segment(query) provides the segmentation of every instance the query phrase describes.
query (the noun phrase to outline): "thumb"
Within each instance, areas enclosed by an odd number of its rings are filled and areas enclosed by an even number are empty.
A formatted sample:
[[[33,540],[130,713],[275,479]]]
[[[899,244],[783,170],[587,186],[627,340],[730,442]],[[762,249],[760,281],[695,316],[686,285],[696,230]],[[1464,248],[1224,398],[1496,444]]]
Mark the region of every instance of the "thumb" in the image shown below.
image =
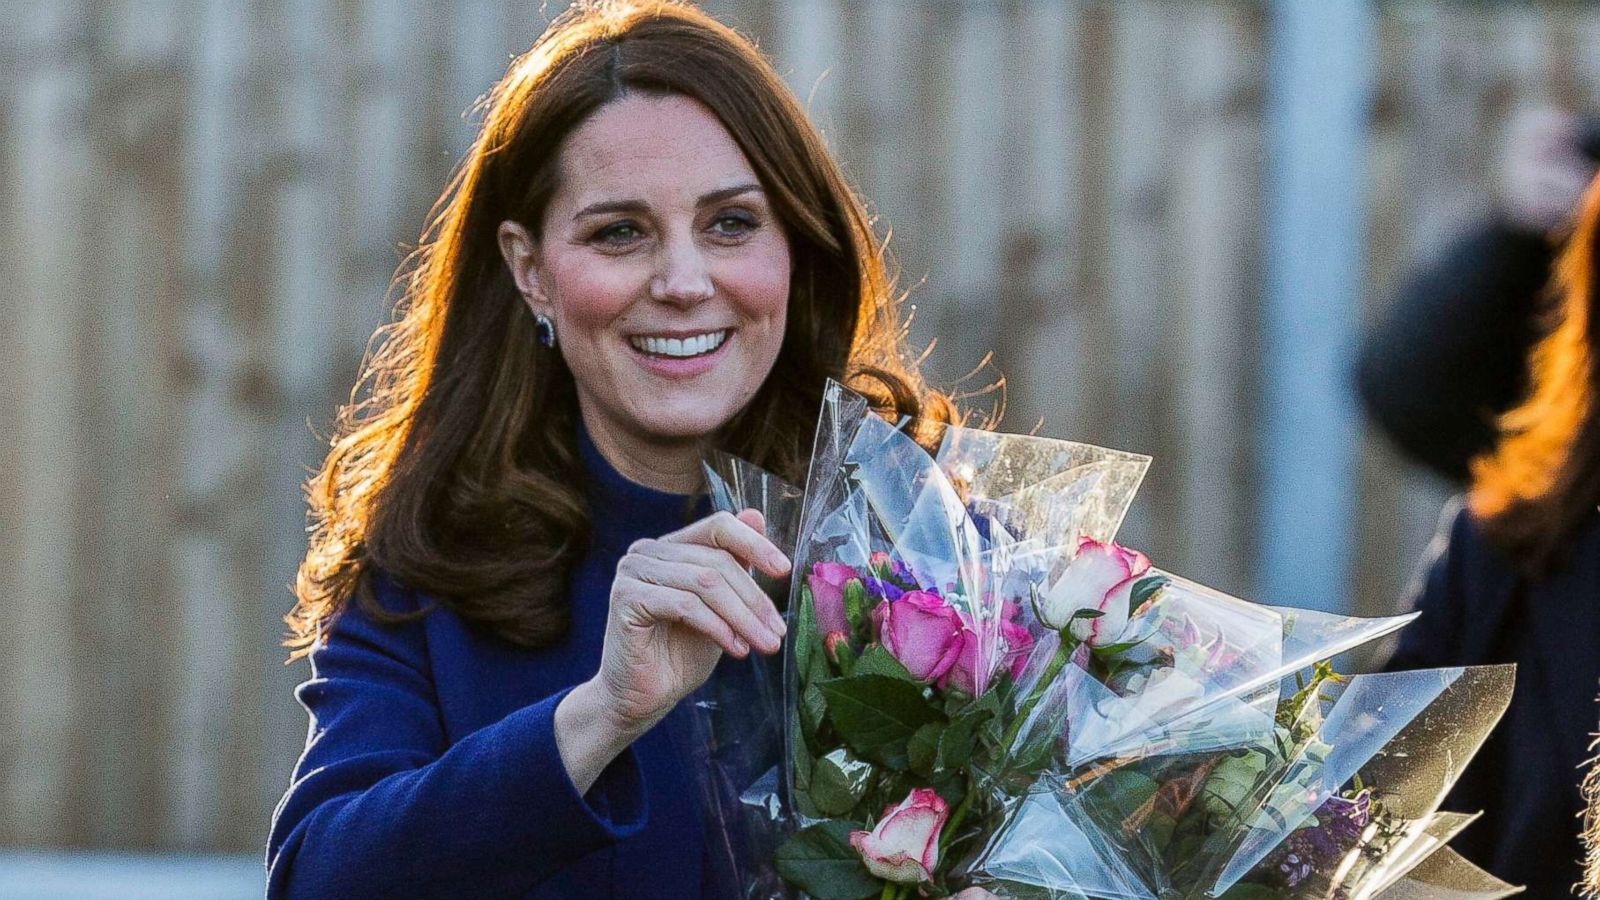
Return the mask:
[[[760,533],[765,533],[765,518],[761,512],[752,508],[747,508],[737,513],[735,517]]]

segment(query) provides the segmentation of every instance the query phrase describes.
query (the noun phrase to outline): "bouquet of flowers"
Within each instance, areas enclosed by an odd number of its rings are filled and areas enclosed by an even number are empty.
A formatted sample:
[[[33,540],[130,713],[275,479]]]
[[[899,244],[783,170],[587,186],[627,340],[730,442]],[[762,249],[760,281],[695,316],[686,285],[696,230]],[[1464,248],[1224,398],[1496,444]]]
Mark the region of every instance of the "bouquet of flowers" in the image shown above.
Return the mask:
[[[1003,897],[1367,897],[1392,887],[1448,884],[1473,896],[1501,896],[1508,889],[1442,848],[1468,818],[1434,812],[1445,791],[1505,708],[1511,675],[1498,668],[1341,677],[1325,661],[1403,626],[1410,618],[1361,619],[1246,603],[1153,568],[1142,554],[1114,544],[1115,533],[1149,463],[1148,457],[1074,443],[948,426],[932,454],[839,385],[829,385],[804,492],[734,458],[722,457],[707,465],[715,505],[760,508],[795,562],[782,671],[759,659],[727,660],[700,697],[691,746],[706,757],[705,797],[711,820],[713,879],[738,898],[808,896],[824,900],[947,896],[975,884]]]

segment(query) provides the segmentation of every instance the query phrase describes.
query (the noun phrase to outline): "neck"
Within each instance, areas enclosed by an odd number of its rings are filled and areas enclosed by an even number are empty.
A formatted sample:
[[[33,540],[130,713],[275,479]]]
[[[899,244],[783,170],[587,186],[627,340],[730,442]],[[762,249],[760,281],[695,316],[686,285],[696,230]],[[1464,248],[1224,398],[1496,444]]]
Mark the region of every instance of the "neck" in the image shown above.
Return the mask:
[[[610,429],[580,409],[584,425],[596,449],[617,472],[634,483],[665,493],[690,494],[698,492],[703,486],[701,463],[705,447],[705,438],[698,437],[664,441],[652,440]]]

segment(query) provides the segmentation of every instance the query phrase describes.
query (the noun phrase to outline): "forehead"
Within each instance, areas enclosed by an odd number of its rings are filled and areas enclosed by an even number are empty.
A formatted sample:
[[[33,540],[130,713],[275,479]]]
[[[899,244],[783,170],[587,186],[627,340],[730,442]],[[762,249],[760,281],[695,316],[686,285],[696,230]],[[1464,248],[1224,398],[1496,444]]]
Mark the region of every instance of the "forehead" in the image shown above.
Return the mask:
[[[553,202],[581,205],[601,199],[668,198],[692,198],[740,181],[756,181],[752,168],[730,133],[707,107],[688,97],[629,94],[602,107],[571,133],[560,154],[561,186]]]

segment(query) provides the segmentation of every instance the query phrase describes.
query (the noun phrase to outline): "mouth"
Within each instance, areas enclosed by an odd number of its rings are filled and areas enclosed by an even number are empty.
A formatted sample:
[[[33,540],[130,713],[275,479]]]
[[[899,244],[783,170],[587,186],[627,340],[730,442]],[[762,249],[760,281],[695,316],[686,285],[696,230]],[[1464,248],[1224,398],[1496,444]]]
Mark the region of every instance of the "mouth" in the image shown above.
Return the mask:
[[[707,356],[717,351],[731,335],[731,328],[684,335],[636,335],[628,338],[632,348],[649,357],[677,360]]]

